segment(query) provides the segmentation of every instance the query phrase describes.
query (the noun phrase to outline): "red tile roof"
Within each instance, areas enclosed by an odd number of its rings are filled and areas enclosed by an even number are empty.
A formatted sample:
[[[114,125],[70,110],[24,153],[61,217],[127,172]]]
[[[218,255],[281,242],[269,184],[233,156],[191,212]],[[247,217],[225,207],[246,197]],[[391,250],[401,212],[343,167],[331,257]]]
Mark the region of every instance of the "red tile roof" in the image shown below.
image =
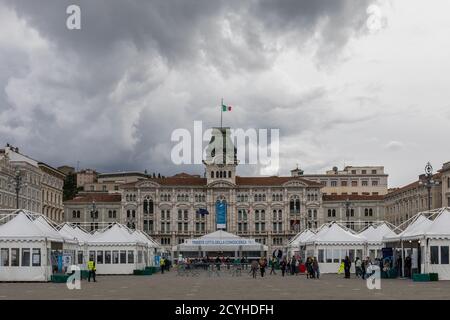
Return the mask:
[[[400,193],[408,191],[416,188],[419,187],[419,180],[399,188],[396,188],[387,194],[385,197],[388,197],[396,195]],[[442,174],[441,173],[437,173],[433,175],[433,179],[440,179]]]
[[[87,193],[76,196],[74,199],[63,202],[66,204],[80,203],[91,203],[94,201],[98,203],[106,203],[104,202],[111,203],[117,202],[120,203],[121,201],[121,195],[119,194],[97,193]]]

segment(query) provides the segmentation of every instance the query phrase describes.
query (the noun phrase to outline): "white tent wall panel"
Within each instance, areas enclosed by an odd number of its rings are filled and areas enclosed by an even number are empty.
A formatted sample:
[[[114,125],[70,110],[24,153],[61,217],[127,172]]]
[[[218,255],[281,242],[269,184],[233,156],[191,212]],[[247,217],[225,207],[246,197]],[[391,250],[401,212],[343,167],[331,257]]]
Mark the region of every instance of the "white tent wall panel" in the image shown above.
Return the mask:
[[[48,253],[50,249],[50,243],[46,243],[45,241],[0,241],[0,255],[1,253],[1,249],[9,249],[9,266],[3,266],[3,261],[0,261],[0,281],[28,281],[45,282],[50,281],[52,272],[49,260]],[[11,266],[11,249],[19,249],[19,266]],[[30,249],[30,266],[22,266],[22,249]],[[31,266],[32,262],[32,255],[33,249],[40,249],[40,266]]]
[[[339,269],[341,262],[345,257],[347,255],[349,255],[349,250],[354,250],[354,257],[356,258],[358,252],[365,252],[365,245],[348,245],[344,244],[340,245],[326,245],[324,244],[316,245],[306,244],[306,252],[307,256],[312,254],[319,259],[319,250],[323,250],[324,255],[323,262],[319,262],[320,274],[333,273],[337,273]],[[327,262],[329,252],[332,256],[332,261],[339,258],[339,262]],[[355,267],[352,261],[351,272],[354,273],[355,271]]]
[[[440,247],[442,246],[446,247],[450,247],[450,239],[431,239],[428,241],[428,245],[426,249],[426,253],[423,257],[422,264],[422,270],[426,270],[425,273],[438,273],[439,280],[450,280],[450,264],[442,264],[442,258],[441,251]],[[430,254],[432,246],[438,246],[439,248],[438,255],[439,253],[439,264],[431,264],[431,254]],[[425,269],[423,267],[426,263]]]
[[[133,274],[133,270],[140,270],[144,269],[146,265],[144,257],[144,251],[148,249],[144,247],[133,245],[110,245],[89,245],[87,250],[86,259],[88,261],[90,252],[95,251],[96,273],[99,275],[118,275]],[[127,263],[120,263],[120,251],[126,251],[126,259]],[[103,251],[103,263],[97,263],[97,251]],[[113,251],[118,251],[119,257],[119,263],[113,263]],[[128,263],[128,252],[133,250],[134,258],[134,263]],[[106,259],[105,251],[111,252],[111,263],[105,263]],[[139,252],[141,250],[142,258],[140,263],[138,258]]]

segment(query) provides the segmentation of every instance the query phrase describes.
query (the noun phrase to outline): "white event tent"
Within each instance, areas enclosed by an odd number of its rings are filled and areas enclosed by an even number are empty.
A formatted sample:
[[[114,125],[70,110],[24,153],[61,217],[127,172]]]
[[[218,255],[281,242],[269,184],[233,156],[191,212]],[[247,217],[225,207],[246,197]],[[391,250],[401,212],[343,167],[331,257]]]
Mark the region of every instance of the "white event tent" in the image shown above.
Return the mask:
[[[98,233],[94,234],[90,240],[88,246],[88,256],[94,258],[96,262],[97,274],[133,274],[133,270],[140,270],[144,268],[148,262],[144,259],[146,255],[147,245],[144,240],[140,239],[125,227],[118,224],[114,224],[110,228]]]
[[[187,239],[181,244],[172,247],[173,257],[176,258],[180,255],[183,257],[193,257],[198,258],[206,256],[213,257],[219,256],[240,257],[245,257],[249,259],[256,258],[267,255],[268,247],[255,241],[254,239],[243,238],[222,230],[219,230],[200,237],[199,238]]]
[[[136,230],[131,230],[121,224],[115,224],[92,234],[66,223],[57,229],[54,223],[42,215],[23,210],[19,210],[12,213],[4,214],[0,217],[0,281],[49,281],[54,273],[64,273],[70,271],[69,266],[76,264],[85,271],[89,255],[95,259],[98,274],[133,274],[135,269],[142,269],[148,266],[154,265],[154,256],[160,254],[161,246],[143,232]]]
[[[52,261],[51,257],[52,251],[62,250],[65,245],[73,245],[76,243],[62,236],[42,218],[34,216],[22,210],[15,214],[9,216],[10,220],[0,226],[0,281],[49,281],[52,274]]]
[[[331,224],[322,226],[315,234],[305,241],[307,256],[316,256],[320,265],[320,273],[337,273],[340,264],[344,259],[347,255],[353,262],[356,257],[362,257],[364,252],[366,239],[345,229],[337,223],[333,222]],[[353,263],[351,268],[354,268]]]
[[[305,259],[305,242],[316,234],[310,229],[306,229],[296,235],[289,243],[287,247],[287,253],[288,257],[299,254],[302,258],[304,262]]]
[[[450,208],[443,208],[435,211],[428,219],[422,212],[412,219],[412,223],[402,232],[395,237],[387,237],[383,239],[386,245],[399,248],[403,248],[403,253],[406,248],[410,250],[408,254],[411,254],[413,264],[412,268],[417,270],[420,273],[438,273],[440,280],[450,280],[449,247],[450,249]],[[406,258],[402,255],[402,259]]]
[[[377,225],[371,225],[359,233],[358,235],[366,239],[366,247],[365,256],[369,256],[372,261],[376,258],[382,258],[382,248],[384,248],[384,244],[383,239],[385,237],[393,237],[397,236],[395,232],[385,223]]]

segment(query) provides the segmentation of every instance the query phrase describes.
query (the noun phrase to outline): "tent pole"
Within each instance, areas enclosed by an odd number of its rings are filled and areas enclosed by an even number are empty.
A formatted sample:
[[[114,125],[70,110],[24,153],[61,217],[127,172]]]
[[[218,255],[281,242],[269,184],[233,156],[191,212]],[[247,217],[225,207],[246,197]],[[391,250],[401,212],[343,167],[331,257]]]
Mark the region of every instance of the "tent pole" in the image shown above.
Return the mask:
[[[404,256],[404,251],[403,240],[401,240],[401,246],[402,252],[401,250],[402,262],[402,277],[403,279],[405,277],[404,272],[405,267],[404,263],[405,263],[404,259],[405,261]]]

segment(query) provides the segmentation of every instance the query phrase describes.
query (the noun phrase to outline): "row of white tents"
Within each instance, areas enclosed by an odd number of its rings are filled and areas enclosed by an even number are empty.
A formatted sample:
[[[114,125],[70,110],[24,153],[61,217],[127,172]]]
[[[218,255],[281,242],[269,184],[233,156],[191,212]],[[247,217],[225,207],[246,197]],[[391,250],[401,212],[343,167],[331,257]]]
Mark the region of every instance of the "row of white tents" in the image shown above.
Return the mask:
[[[399,228],[392,227],[384,222],[377,225],[371,225],[357,233],[335,222],[325,224],[316,230],[305,230],[291,240],[288,246],[288,255],[298,254],[302,256],[303,260],[308,256],[314,256],[318,258],[322,273],[336,273],[342,260],[347,256],[353,261],[357,257],[362,258],[369,257],[372,261],[378,258],[382,258],[382,248],[392,248],[394,262],[401,259],[401,266],[405,265],[406,257],[411,257],[412,267],[418,273],[438,273],[441,280],[450,280],[449,248],[450,244],[450,208],[441,208],[441,209],[420,213],[409,220],[405,229],[398,233]],[[402,275],[404,270],[401,268]]]
[[[161,246],[141,231],[131,230],[120,224],[115,224],[91,234],[78,227],[67,224],[56,226],[44,216],[21,210],[3,217],[0,226],[0,281],[49,281],[52,274],[67,272],[73,265],[77,265],[82,270],[86,270],[87,262],[91,256],[96,263],[97,274],[132,274],[134,270],[141,270],[148,266],[154,266],[162,250]]]

